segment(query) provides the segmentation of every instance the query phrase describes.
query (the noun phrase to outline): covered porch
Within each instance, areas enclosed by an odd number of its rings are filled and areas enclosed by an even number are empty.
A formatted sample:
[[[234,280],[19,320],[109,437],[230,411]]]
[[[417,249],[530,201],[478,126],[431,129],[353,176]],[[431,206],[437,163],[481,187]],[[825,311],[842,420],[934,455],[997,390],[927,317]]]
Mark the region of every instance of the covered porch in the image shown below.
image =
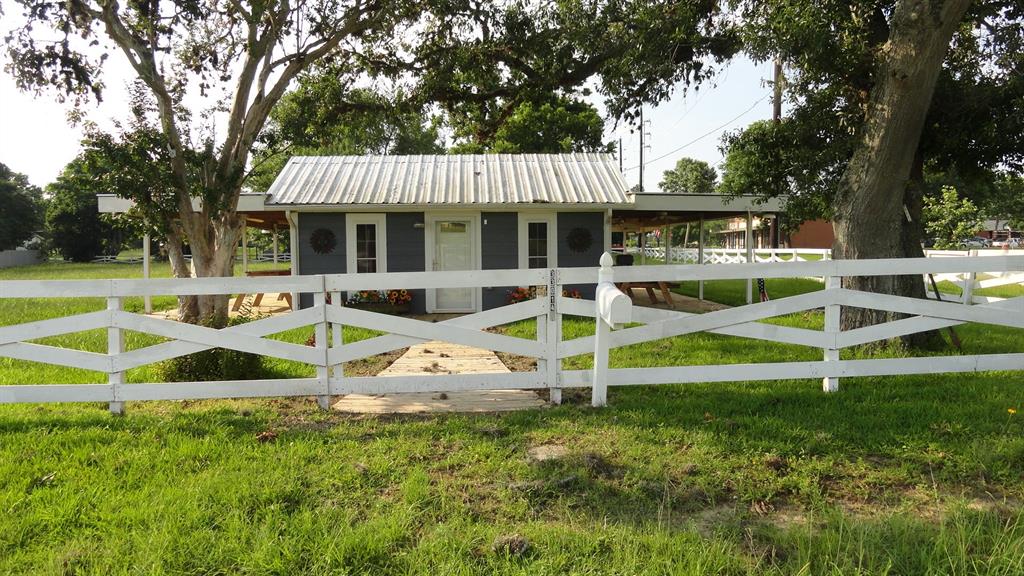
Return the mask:
[[[689,263],[706,264],[705,251],[709,236],[706,226],[709,222],[739,218],[745,219],[745,262],[754,261],[754,219],[769,226],[768,233],[772,247],[778,248],[780,239],[778,216],[782,211],[782,202],[778,199],[763,201],[758,197],[746,195],[731,198],[715,194],[630,193],[631,205],[611,210],[612,252],[618,255],[617,264],[622,265]],[[645,291],[651,304],[658,304],[660,294],[665,305],[674,307],[670,295],[671,287],[664,282],[653,285],[624,286],[624,292],[635,298],[635,290]],[[747,280],[747,302],[753,301],[753,281]],[[703,301],[703,282],[699,282],[698,298]],[[652,241],[659,250],[650,250]]]
[[[256,229],[268,232],[271,237],[271,253],[266,261],[273,265],[290,262],[294,253],[294,235],[291,231],[294,227],[290,221],[288,211],[269,209],[264,205],[264,194],[244,193],[239,197],[238,212],[243,221],[243,231],[239,244],[240,251],[238,261],[243,275],[250,276],[290,275],[295,273],[294,265],[289,265],[289,269],[271,269],[251,270],[249,238],[249,229]],[[254,294],[251,305],[262,313],[279,313],[290,310],[292,306],[292,294]],[[98,194],[98,211],[102,213],[115,214],[129,212],[134,206],[134,202],[111,194]],[[152,256],[152,236],[147,232],[143,236],[143,254],[142,258],[143,278],[150,279]],[[282,254],[278,248],[281,232],[290,233],[291,247],[288,252]],[[232,301],[232,312],[236,314],[246,306],[245,300],[246,294],[239,294]],[[151,296],[144,296],[144,313],[153,314]],[[201,210],[201,200],[193,199],[194,210]]]

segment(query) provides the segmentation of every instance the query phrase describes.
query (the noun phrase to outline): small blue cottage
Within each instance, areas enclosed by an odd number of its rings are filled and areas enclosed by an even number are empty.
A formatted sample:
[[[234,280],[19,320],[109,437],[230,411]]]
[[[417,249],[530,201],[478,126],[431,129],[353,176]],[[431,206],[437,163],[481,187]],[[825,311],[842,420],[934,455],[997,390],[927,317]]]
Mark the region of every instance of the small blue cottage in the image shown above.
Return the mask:
[[[627,186],[612,155],[603,154],[364,156],[292,157],[268,191],[264,202],[266,211],[283,210],[294,233],[293,268],[298,274],[362,273],[595,266],[602,252],[611,247],[611,209],[628,204]],[[414,311],[446,313],[473,312],[506,304],[509,287],[420,290],[413,299]]]
[[[682,243],[703,246],[705,220],[746,217],[747,246],[752,246],[753,216],[771,224],[771,236],[778,242],[777,216],[785,201],[751,196],[725,197],[718,194],[675,194],[629,190],[612,154],[502,154],[496,155],[354,156],[292,157],[267,193],[242,193],[237,208],[247,226],[271,231],[276,239],[278,229],[287,226],[291,235],[291,274],[315,274],[584,267],[596,266],[602,252],[624,246],[626,234],[635,234],[642,251],[649,233],[662,231],[661,244],[671,244],[672,226],[686,226]],[[412,304],[413,312],[466,313],[502,306],[508,302],[509,286],[416,291]],[[121,213],[131,210],[132,201],[107,194],[97,195],[100,212]],[[579,286],[582,295],[591,299],[594,286]],[[301,302],[306,307],[312,302],[307,294]],[[198,210],[201,200],[192,201]]]

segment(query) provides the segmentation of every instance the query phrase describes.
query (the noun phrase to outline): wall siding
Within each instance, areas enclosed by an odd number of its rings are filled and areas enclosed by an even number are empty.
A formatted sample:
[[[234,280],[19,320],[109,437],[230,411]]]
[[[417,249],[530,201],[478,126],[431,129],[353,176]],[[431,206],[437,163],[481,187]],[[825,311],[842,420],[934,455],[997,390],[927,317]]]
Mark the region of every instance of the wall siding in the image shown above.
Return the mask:
[[[299,254],[299,275],[337,274],[346,272],[346,246],[345,213],[298,213],[298,236],[297,247]],[[310,238],[314,230],[324,228],[333,231],[337,240],[337,244],[333,252],[329,254],[317,254],[310,245]],[[301,294],[300,299],[300,308],[306,308],[312,306],[312,294]]]
[[[414,225],[424,223],[424,212],[395,212],[386,214],[386,221],[387,239],[386,243],[388,272],[418,272],[425,271],[425,229]],[[411,308],[413,313],[420,314],[425,313],[425,289],[412,290],[413,297]]]
[[[481,259],[482,269],[487,270],[514,269],[518,267],[518,214],[514,212],[483,212],[481,216]],[[515,287],[509,286],[482,287],[482,308],[486,310],[502,306],[507,304],[507,292]]]
[[[559,212],[557,216],[558,249],[558,267],[595,267],[599,265],[599,261],[604,249],[604,220],[605,214],[601,212]],[[585,252],[575,252],[570,249],[567,240],[568,235],[575,228],[583,228],[589,230],[593,239],[591,246]],[[595,292],[596,286],[591,283],[586,285],[569,285],[564,288],[579,290],[584,298],[593,299]]]
[[[298,218],[298,243],[300,274],[333,274],[346,272],[345,237],[345,213],[299,213]],[[597,265],[604,247],[604,212],[559,212],[557,216],[557,243],[558,265],[562,267],[592,267]],[[425,230],[414,225],[424,222],[424,212],[396,212],[387,214],[387,249],[388,272],[425,271]],[[518,268],[518,214],[514,212],[483,212],[481,216],[481,261],[483,270],[512,269]],[[338,244],[332,254],[316,254],[309,245],[310,236],[317,228],[328,228],[336,234]],[[482,288],[482,305],[485,310],[505,305],[511,285]],[[575,228],[587,228],[593,237],[593,242],[589,249],[581,253],[574,252],[568,247],[567,236]],[[425,311],[425,292],[417,289],[413,296],[413,311],[420,314]],[[595,285],[575,285],[566,287],[580,290],[584,297],[593,299]],[[300,306],[304,308],[312,304],[312,295],[301,295]]]

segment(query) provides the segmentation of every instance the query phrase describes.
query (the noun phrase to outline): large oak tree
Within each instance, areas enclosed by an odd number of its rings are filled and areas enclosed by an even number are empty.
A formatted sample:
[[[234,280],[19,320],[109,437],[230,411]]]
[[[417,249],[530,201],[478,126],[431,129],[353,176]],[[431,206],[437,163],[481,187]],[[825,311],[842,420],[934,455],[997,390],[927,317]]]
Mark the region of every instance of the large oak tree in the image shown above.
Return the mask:
[[[251,150],[272,109],[295,76],[325,57],[349,63],[347,73],[358,74],[354,53],[368,54],[397,42],[421,11],[418,2],[397,0],[299,0],[241,1],[145,0],[120,3],[115,0],[17,0],[23,6],[25,23],[7,35],[9,70],[23,89],[38,91],[49,87],[78,104],[102,96],[102,64],[111,49],[125,58],[155,104],[156,120],[165,142],[176,211],[165,232],[176,275],[188,269],[182,257],[181,244],[189,243],[195,274],[202,277],[231,275],[242,223],[235,209],[248,169]],[[206,132],[217,134],[189,143],[189,134],[201,134],[199,127],[209,110],[190,110],[186,105],[189,94],[215,94],[222,89],[226,92],[212,111],[223,114],[223,124]],[[183,320],[225,323],[227,314],[226,297],[198,297],[183,309]],[[207,151],[203,163],[197,167],[187,161],[192,147]],[[193,199],[201,200],[201,209],[193,210]]]
[[[863,0],[811,3],[782,0],[758,0],[743,3],[745,49],[758,59],[777,57],[786,63],[789,111],[781,123],[758,123],[724,139],[727,156],[723,180],[729,193],[754,193],[766,196],[788,195],[787,211],[799,220],[817,217],[833,218],[837,234],[836,257],[853,258],[913,257],[921,255],[923,195],[929,190],[940,191],[943,184],[954,184],[977,199],[1003,191],[999,170],[1019,170],[1024,156],[1024,36],[1019,3],[1001,0],[967,2]],[[862,289],[920,297],[925,293],[920,278],[894,276],[874,279],[850,279],[849,285]],[[842,318],[848,328],[890,319],[891,315],[851,309]]]

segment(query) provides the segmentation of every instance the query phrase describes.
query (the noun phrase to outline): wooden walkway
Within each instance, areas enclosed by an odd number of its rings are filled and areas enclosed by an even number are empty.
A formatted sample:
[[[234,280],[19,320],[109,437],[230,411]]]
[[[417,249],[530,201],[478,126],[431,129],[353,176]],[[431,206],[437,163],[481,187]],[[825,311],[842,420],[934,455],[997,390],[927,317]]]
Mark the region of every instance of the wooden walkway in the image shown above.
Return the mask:
[[[532,390],[485,390],[441,393],[414,393],[371,395],[354,394],[345,396],[332,406],[335,410],[352,413],[422,413],[445,412],[489,412],[542,408],[546,403]],[[511,372],[492,351],[478,348],[437,341],[429,341],[412,347],[403,355],[378,375],[385,376],[436,374],[440,379],[446,374],[471,374],[506,373]]]

